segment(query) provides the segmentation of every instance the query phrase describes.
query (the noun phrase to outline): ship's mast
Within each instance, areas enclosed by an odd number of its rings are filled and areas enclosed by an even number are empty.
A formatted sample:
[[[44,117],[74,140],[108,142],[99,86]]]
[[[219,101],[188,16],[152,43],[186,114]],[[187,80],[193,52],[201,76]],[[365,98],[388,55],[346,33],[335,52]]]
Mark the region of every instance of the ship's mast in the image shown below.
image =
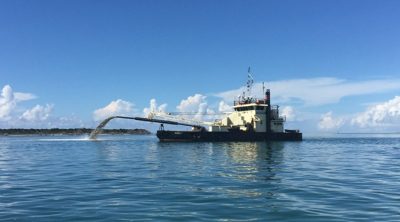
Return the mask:
[[[267,89],[266,93],[265,94],[265,98],[267,106],[266,113],[266,128],[267,138],[270,135],[271,131],[271,111],[270,94],[270,89]]]
[[[252,76],[251,73],[251,69],[252,68],[248,67],[248,74],[247,76],[248,78],[246,86],[247,88],[247,97],[251,98],[251,92],[254,81]]]
[[[262,83],[262,90],[263,96],[265,93],[265,86],[263,81]]]

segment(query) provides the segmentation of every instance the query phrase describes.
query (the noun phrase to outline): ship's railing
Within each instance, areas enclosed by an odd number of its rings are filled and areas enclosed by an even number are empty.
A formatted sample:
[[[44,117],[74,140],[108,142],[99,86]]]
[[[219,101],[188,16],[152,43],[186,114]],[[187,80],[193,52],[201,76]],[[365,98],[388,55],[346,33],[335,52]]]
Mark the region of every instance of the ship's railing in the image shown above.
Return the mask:
[[[238,105],[242,105],[254,103],[259,104],[266,104],[266,100],[265,99],[249,98],[244,98],[246,99],[235,100],[234,102],[234,106]]]
[[[281,122],[279,121],[286,122],[286,116],[282,115],[284,116],[280,116],[277,118],[273,118],[270,120],[275,121]]]

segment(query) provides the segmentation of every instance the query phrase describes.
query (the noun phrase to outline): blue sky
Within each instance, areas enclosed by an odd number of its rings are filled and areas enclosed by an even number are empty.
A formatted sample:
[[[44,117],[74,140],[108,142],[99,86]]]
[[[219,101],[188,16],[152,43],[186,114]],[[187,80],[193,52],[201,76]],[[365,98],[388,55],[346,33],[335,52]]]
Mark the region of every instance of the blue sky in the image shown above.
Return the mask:
[[[96,110],[102,109],[104,115],[118,113],[140,115],[153,98],[168,111],[197,111],[204,106],[217,113],[222,99],[230,106],[230,97],[220,97],[225,92],[234,91],[245,84],[247,67],[251,66],[256,83],[265,81],[272,90],[275,101],[285,108],[289,126],[311,131],[368,131],[372,126],[380,131],[400,131],[393,123],[400,122],[400,103],[398,98],[400,90],[400,27],[400,1],[321,1],[317,0],[243,1],[24,1],[12,1],[2,0],[0,4],[0,87],[4,89],[0,101],[0,127],[12,127],[95,126],[98,120],[95,115]],[[139,123],[123,123],[128,127],[137,127]],[[292,93],[285,93],[284,87],[290,87]],[[310,97],[320,102],[310,104]],[[356,93],[351,89],[356,89],[363,93]]]

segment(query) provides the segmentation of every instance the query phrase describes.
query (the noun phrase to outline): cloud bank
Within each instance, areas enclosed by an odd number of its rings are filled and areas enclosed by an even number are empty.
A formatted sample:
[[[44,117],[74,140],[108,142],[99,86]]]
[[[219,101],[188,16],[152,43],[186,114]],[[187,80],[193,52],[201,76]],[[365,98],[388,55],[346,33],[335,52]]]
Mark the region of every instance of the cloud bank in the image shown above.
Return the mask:
[[[280,114],[281,116],[285,116],[287,122],[288,121],[294,121],[296,119],[296,115],[293,107],[291,106],[286,106],[281,109],[280,110]]]
[[[11,86],[9,85],[5,85],[2,89],[0,97],[0,120],[7,121],[7,120],[11,120],[15,114],[15,111],[18,103],[24,101],[30,100],[36,98],[36,96],[32,94],[28,93],[14,92]]]
[[[193,118],[197,120],[202,120],[209,119],[210,115],[216,114],[215,113],[214,109],[209,108],[209,106],[206,100],[207,97],[201,94],[195,94],[195,95],[187,97],[186,99],[181,100],[180,104],[176,107],[178,112],[193,114]]]
[[[334,118],[331,111],[322,115],[321,114],[321,118],[318,124],[318,128],[324,131],[329,131],[336,130],[342,126],[345,122],[343,118],[340,117]]]
[[[5,85],[1,90],[0,99],[0,128],[54,128],[58,127],[60,128],[83,127],[85,126],[84,122],[79,118],[75,116],[59,117],[52,115],[53,111],[54,105],[50,104],[42,105],[37,104],[31,108],[26,109],[21,107],[20,103],[38,98],[34,94],[30,93],[14,92],[13,88],[9,85]]]
[[[362,112],[353,114],[348,114],[340,116],[334,117],[333,112],[331,111],[322,115],[318,123],[318,129],[322,131],[333,131],[356,132],[369,132],[373,133],[388,132],[400,132],[400,96],[395,96],[394,98],[371,106],[366,109]]]
[[[148,116],[150,112],[166,112],[167,104],[165,104],[165,103],[159,106],[158,105],[156,101],[157,100],[153,98],[153,99],[150,100],[150,106],[143,109],[143,113],[146,118]]]
[[[123,99],[116,99],[118,100],[112,101],[107,105],[104,107],[98,109],[93,112],[93,119],[96,121],[100,121],[105,119],[111,116],[119,115],[124,116],[131,116],[135,115],[136,111],[134,108],[134,104],[130,102],[122,100]]]
[[[370,127],[383,126],[394,126],[400,124],[400,96],[395,96],[394,98],[388,101],[372,106],[368,108],[363,112],[358,114],[351,120],[351,124],[358,126],[362,128]]]
[[[37,105],[31,109],[26,110],[22,115],[20,118],[24,120],[30,121],[32,122],[39,121],[43,121],[48,120],[53,109],[53,105],[48,104],[45,106]]]
[[[229,105],[224,101],[222,101],[224,100],[220,101],[218,107],[218,111],[223,113],[226,112],[231,112],[233,111],[233,107]]]
[[[400,90],[400,79],[382,80],[369,80],[356,82],[335,78],[326,77],[322,78],[296,79],[266,82],[266,86],[271,89],[271,93],[274,103],[281,103],[300,102],[307,106],[317,106],[335,103],[339,102],[343,97],[380,93],[396,90]],[[226,101],[230,101],[234,99],[244,91],[244,87],[214,94],[214,96],[220,97]],[[253,91],[255,95],[262,95],[262,82],[254,83]]]
[[[384,80],[370,80],[357,82],[334,78],[313,78],[309,79],[297,79],[268,82],[268,86],[272,91],[273,102],[283,105],[280,111],[286,118],[290,127],[301,128],[310,128],[310,131],[340,131],[363,132],[371,130],[386,132],[400,131],[400,95],[389,100],[373,105],[358,113],[342,115],[334,115],[335,110],[325,113],[315,113],[305,112],[305,110],[324,105],[338,103],[344,97],[351,96],[373,94],[400,90],[400,79]],[[64,117],[58,117],[53,115],[55,105],[49,104],[42,105],[38,104],[29,108],[24,108],[19,104],[37,98],[31,93],[15,92],[10,85],[6,85],[1,89],[0,98],[0,128],[33,127],[76,127],[93,126],[94,122],[84,122],[76,116]],[[176,111],[189,114],[180,116],[183,118],[204,121],[210,121],[223,117],[217,113],[232,112],[231,101],[245,89],[240,88],[206,96],[200,93],[189,96],[181,100],[176,107]],[[132,102],[117,99],[102,107],[93,111],[93,120],[100,121],[112,115],[122,115],[133,116],[142,115],[137,110]],[[150,99],[149,107],[143,108],[143,115],[148,114],[151,110],[166,112],[167,104],[158,105],[156,99]],[[253,90],[254,94],[261,95],[261,83],[256,83]]]

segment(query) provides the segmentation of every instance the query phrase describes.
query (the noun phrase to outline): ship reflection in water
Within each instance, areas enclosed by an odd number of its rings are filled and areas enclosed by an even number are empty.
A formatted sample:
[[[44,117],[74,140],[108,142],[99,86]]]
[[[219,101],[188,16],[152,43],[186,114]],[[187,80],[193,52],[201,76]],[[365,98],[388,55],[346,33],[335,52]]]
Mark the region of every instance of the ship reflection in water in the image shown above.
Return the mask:
[[[229,191],[232,195],[236,194],[240,196],[244,195],[247,196],[263,196],[270,198],[275,195],[276,188],[279,184],[280,181],[276,171],[279,171],[284,160],[284,144],[280,142],[267,143],[263,142],[246,143],[230,143],[226,144],[226,153],[229,158],[229,168],[224,172],[220,173],[220,176],[230,178],[240,183],[244,187],[238,187]],[[261,181],[264,181],[265,188],[261,189],[259,187],[255,189],[252,185]]]
[[[175,158],[174,162],[178,162],[179,168],[171,174],[177,173],[181,175],[192,171],[191,176],[195,176],[197,180],[212,175],[217,182],[212,186],[201,186],[201,182],[197,187],[185,188],[189,190],[201,190],[204,192],[214,192],[220,195],[227,195],[233,197],[266,197],[271,198],[278,189],[280,178],[277,174],[281,173],[284,164],[285,154],[285,145],[293,145],[297,143],[289,142],[215,142],[213,143],[158,143],[158,159],[161,163],[170,164],[171,157]],[[149,154],[154,161],[154,152]],[[265,184],[260,188],[259,183]]]

